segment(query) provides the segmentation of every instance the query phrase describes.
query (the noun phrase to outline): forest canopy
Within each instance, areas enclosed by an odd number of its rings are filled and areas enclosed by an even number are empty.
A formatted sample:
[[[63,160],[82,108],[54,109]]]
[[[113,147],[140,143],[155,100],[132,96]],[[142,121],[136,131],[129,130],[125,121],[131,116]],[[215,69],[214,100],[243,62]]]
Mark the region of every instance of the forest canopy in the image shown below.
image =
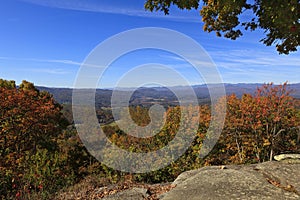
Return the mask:
[[[179,127],[183,126],[186,134],[194,133],[195,137],[187,151],[178,159],[161,169],[141,174],[132,174],[116,170],[95,159],[87,150],[81,141],[73,123],[68,125],[62,113],[71,112],[69,106],[58,104],[50,93],[38,90],[33,83],[24,81],[17,87],[14,81],[0,80],[0,199],[53,199],[58,192],[92,177],[99,182],[94,183],[102,186],[124,180],[128,177],[131,181],[139,183],[157,183],[173,181],[180,173],[188,170],[197,169],[206,165],[248,164],[272,160],[273,156],[283,153],[300,153],[300,118],[299,101],[291,96],[291,92],[287,83],[282,85],[266,84],[257,88],[255,94],[245,94],[240,97],[234,94],[226,97],[227,102],[223,101],[216,103],[215,111],[220,111],[225,105],[227,110],[225,123],[219,140],[207,157],[201,159],[199,155],[210,126],[212,105],[206,104],[183,106],[170,106],[166,109],[164,126],[153,136],[148,138],[134,137],[120,129],[114,121],[110,121],[111,112],[108,107],[104,111],[96,107],[99,122],[103,122],[101,126],[103,131],[109,140],[117,146],[129,152],[142,153],[151,152],[164,147],[174,139]],[[150,122],[149,113],[149,107],[137,106],[131,106],[129,110],[132,118],[139,126],[145,126]],[[195,116],[190,119],[187,114],[199,109],[200,118]],[[107,156],[112,159],[117,159],[121,156],[111,151]],[[138,130],[134,126],[128,131],[134,135],[138,135]],[[138,165],[129,155],[128,160],[134,168]],[[187,124],[196,124],[196,130],[191,130]],[[179,149],[184,142],[178,142],[174,148]],[[145,156],[146,162],[154,158]],[[173,156],[171,151],[165,158]],[[88,132],[91,136],[95,132]],[[160,162],[166,162],[162,158]]]

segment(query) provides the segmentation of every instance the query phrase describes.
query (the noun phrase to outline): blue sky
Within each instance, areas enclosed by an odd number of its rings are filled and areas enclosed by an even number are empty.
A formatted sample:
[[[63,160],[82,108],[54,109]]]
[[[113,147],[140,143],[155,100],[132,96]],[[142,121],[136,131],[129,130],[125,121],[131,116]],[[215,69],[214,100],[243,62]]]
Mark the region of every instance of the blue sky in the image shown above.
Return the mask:
[[[278,55],[274,47],[267,47],[258,41],[263,37],[263,31],[245,32],[244,36],[235,41],[216,37],[214,33],[207,33],[202,31],[202,24],[198,11],[181,11],[175,8],[171,9],[170,16],[165,16],[161,13],[146,12],[143,7],[143,0],[24,0],[2,0],[0,10],[0,78],[15,80],[19,83],[24,79],[33,82],[37,85],[53,87],[73,87],[74,82],[81,64],[93,49],[100,43],[112,36],[126,30],[145,27],[161,27],[175,30],[187,35],[197,41],[208,53],[216,64],[224,83],[259,83],[270,82],[281,83],[287,81],[298,84],[300,71],[300,51],[287,55]],[[113,87],[118,80],[129,70],[139,65],[150,63],[159,63],[173,68],[187,78],[191,84],[200,84],[204,83],[200,75],[187,63],[179,57],[168,52],[148,49],[134,52],[121,57],[112,64],[105,73],[100,82],[98,87]],[[124,85],[129,87],[134,86],[134,80]],[[173,79],[166,74],[161,74],[161,78]],[[172,80],[171,84],[176,86],[176,81]]]

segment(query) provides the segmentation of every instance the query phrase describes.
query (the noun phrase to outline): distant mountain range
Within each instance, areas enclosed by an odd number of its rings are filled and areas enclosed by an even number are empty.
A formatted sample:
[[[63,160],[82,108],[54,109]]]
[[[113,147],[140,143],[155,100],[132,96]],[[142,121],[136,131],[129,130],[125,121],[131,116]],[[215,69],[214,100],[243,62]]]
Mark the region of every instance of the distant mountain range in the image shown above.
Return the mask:
[[[176,86],[168,88],[164,87],[145,87],[139,88],[135,91],[133,93],[130,100],[130,105],[142,105],[144,106],[151,105],[154,103],[159,103],[163,105],[178,105],[178,100],[176,96],[172,91],[180,91],[182,95],[187,91],[189,86]],[[254,94],[257,88],[263,85],[263,84],[254,83],[256,84],[239,83],[241,84],[224,84],[227,95],[234,93],[239,97],[246,93]],[[57,101],[62,104],[68,104],[72,102],[72,88],[57,88],[41,87],[37,86],[37,89],[47,91],[52,94]],[[96,89],[96,107],[110,107],[112,92],[114,91],[111,89]],[[195,85],[191,87],[193,88],[200,104],[209,103],[210,101],[209,91],[208,90],[207,85]],[[292,90],[292,96],[300,99],[300,83],[295,84],[290,84],[288,88]],[[132,89],[128,88],[119,88],[118,91],[122,93],[132,92]],[[214,85],[211,86],[214,87]]]

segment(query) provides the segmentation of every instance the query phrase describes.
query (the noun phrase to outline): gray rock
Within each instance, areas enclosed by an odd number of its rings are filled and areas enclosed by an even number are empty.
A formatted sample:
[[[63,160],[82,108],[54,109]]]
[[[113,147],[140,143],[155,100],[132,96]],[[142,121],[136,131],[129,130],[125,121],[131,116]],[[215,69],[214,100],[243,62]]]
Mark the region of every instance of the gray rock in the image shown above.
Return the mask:
[[[147,189],[143,188],[134,188],[126,190],[125,190],[121,192],[116,193],[103,198],[103,200],[141,200],[145,199],[148,195],[147,194]]]
[[[168,192],[157,196],[162,200],[180,200],[184,199],[189,200],[222,200],[241,199],[246,200],[255,199],[275,199],[292,200],[300,199],[300,163],[287,163],[282,161],[290,160],[292,158],[288,157],[279,162],[275,161],[260,163],[261,164],[245,165],[211,166],[205,167],[195,170],[185,172],[179,175],[177,178],[172,184],[177,186]],[[147,189],[141,188],[133,188],[105,197],[104,200],[140,200],[148,198]]]
[[[178,185],[163,196],[162,200],[176,200],[187,199],[191,200],[212,199],[212,200],[241,199],[300,199],[300,164],[290,164],[278,162],[267,162],[262,164],[241,166],[211,167],[206,167],[181,174],[173,183]]]
[[[294,165],[294,164],[278,162],[267,162],[259,164],[254,168],[254,169],[263,174],[266,179],[270,179],[278,182],[284,187],[293,186],[297,191],[299,195],[300,193],[300,163]]]
[[[275,155],[274,158],[275,160],[279,161],[290,160],[288,161],[292,160],[295,160],[300,162],[300,154],[281,154],[279,155]]]

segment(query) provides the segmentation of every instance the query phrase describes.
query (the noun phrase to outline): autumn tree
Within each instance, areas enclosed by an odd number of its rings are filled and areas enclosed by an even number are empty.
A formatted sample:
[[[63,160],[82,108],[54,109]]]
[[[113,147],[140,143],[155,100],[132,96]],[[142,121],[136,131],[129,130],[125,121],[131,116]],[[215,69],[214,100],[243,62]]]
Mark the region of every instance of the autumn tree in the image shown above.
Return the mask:
[[[61,111],[62,107],[57,103],[49,93],[37,90],[35,86],[31,83],[23,81],[18,88],[13,81],[5,81],[0,79],[0,156],[0,199],[54,199],[54,195],[61,189],[81,180],[86,175],[95,171],[105,173],[102,165],[87,152],[78,135],[74,126],[69,126],[65,129],[68,124]]]
[[[234,40],[242,35],[242,29],[254,31],[254,30],[261,29],[265,31],[265,37],[260,40],[267,46],[275,45],[279,53],[287,54],[290,52],[297,51],[297,49],[300,44],[300,4],[298,0],[275,0],[271,1],[265,0],[256,0],[252,1],[240,0],[203,0],[202,6],[199,0],[146,0],[145,7],[147,10],[154,11],[162,11],[166,14],[169,14],[170,6],[174,5],[181,9],[185,9],[189,10],[194,9],[200,9],[200,14],[204,23],[203,29],[208,32],[215,31],[217,35],[226,37]]]
[[[245,94],[240,98],[233,94],[227,97],[227,116],[223,132],[219,142],[216,148],[219,152],[216,153],[215,157],[222,157],[222,159],[232,163],[236,163],[259,162],[273,159],[274,154],[285,152],[298,152],[300,147],[297,141],[297,134],[299,123],[299,116],[294,106],[295,101],[290,95],[287,83],[276,86],[271,83],[258,88],[255,95]]]
[[[48,139],[60,133],[62,125],[61,123],[63,118],[61,114],[61,106],[55,102],[52,96],[46,92],[41,92],[36,89],[33,84],[25,81],[24,80],[18,89],[13,82],[0,80],[4,83],[0,88],[0,121],[1,151],[0,153],[2,158],[9,156],[11,152],[18,153],[18,157],[24,150],[30,150],[34,152],[39,145],[45,147],[45,141],[49,141]]]
[[[299,119],[297,115],[297,112],[294,106],[295,102],[293,98],[290,95],[290,89],[289,91],[287,83],[282,84],[284,85],[275,86],[271,83],[270,84],[266,84],[260,88],[258,88],[255,97],[255,103],[260,107],[255,117],[262,127],[266,135],[266,140],[264,141],[264,145],[269,147],[269,159],[272,160],[274,154],[274,150],[277,146],[279,141],[287,138],[288,134],[291,134],[292,130],[298,126],[299,126]]]

